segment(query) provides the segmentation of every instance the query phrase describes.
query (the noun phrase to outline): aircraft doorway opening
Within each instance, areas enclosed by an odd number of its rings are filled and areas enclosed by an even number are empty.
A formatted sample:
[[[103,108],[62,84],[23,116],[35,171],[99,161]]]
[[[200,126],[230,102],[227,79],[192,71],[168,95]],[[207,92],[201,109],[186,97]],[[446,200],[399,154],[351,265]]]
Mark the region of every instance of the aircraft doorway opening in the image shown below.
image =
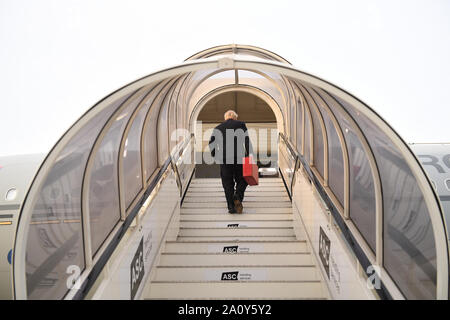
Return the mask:
[[[199,113],[196,122],[196,171],[195,176],[199,178],[216,178],[220,177],[220,170],[218,164],[211,164],[206,161],[209,151],[208,142],[214,128],[219,124],[224,121],[224,113],[228,110],[234,110],[238,115],[238,119],[245,122],[249,131],[250,138],[260,170],[260,176],[269,176],[274,177],[278,176],[278,133],[276,116],[268,104],[257,96],[247,92],[235,91],[220,94],[207,101]]]

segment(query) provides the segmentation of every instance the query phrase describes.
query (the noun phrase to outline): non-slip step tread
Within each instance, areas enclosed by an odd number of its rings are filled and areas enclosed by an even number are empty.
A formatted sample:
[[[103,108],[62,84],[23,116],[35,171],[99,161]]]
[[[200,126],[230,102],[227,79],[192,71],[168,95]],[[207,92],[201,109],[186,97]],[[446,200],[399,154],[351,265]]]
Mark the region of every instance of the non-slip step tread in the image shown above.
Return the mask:
[[[233,220],[211,221],[212,220],[205,221],[197,220],[193,220],[187,221],[184,220],[180,221],[180,228],[269,228],[267,227],[276,228],[285,228],[293,226],[293,220],[269,221],[257,221]]]
[[[239,241],[236,242],[243,243],[268,243],[281,244],[286,243],[284,244],[297,243],[306,243],[306,240],[293,240],[289,241],[279,240],[250,240],[248,241],[241,242]],[[221,243],[228,243],[230,242],[220,241],[187,241],[187,243],[212,243],[216,242]],[[166,241],[166,244],[175,244],[180,243],[179,241]]]
[[[222,182],[222,181],[213,182],[209,183],[204,182],[206,183],[195,181],[190,181],[192,182],[188,185],[191,186],[200,187],[223,187]],[[269,182],[259,183],[258,185],[254,186],[248,186],[249,190],[250,189],[261,187],[284,187],[284,185],[283,181],[272,181],[274,182]]]
[[[206,179],[202,180],[198,179],[194,179],[191,181],[191,185],[198,184],[208,185],[212,185],[216,184],[217,185],[221,185],[222,181],[219,177],[215,179]],[[273,179],[263,178],[258,181],[259,185],[281,184],[284,182],[279,178]]]
[[[245,199],[243,203],[244,210],[247,208],[291,208],[293,204],[289,201],[266,202],[245,202]],[[204,202],[206,203],[200,202],[183,202],[182,208],[195,208],[199,209],[222,208],[226,208],[226,202]]]
[[[320,283],[320,280],[253,280],[255,281],[249,280],[233,280],[234,283]],[[222,283],[225,281],[218,280],[198,281],[200,280],[182,281],[158,280],[156,280],[151,283],[157,284],[160,283],[168,283],[166,284],[173,283],[215,283],[217,284]]]
[[[150,290],[144,294],[144,299],[325,299],[326,295],[320,282],[226,282],[219,283],[213,282],[185,283],[155,283],[150,286]]]
[[[177,241],[179,242],[190,241],[188,242],[195,241],[249,241],[257,239],[259,240],[274,241],[274,240],[285,241],[289,240],[293,241],[297,240],[295,236],[238,236],[233,235],[229,236],[178,236]]]
[[[221,184],[222,182],[223,181],[219,178],[213,178],[201,179],[195,178],[197,179],[192,179],[191,184]],[[280,178],[262,178],[258,180],[259,185],[261,185],[275,183],[283,183],[283,180]]]
[[[270,202],[275,203],[290,202],[290,198],[286,195],[282,195],[284,196],[275,196],[277,197],[269,196],[261,197],[249,196],[244,198],[243,204],[245,204],[255,202]],[[223,196],[214,196],[196,197],[192,197],[186,196],[183,203],[201,203],[222,202],[226,202],[226,198],[222,195]]]
[[[204,227],[182,227],[181,225],[180,230],[193,230],[197,229],[202,230],[208,229],[215,230],[217,229],[222,230],[228,230],[245,229],[249,230],[260,229],[293,229],[293,227],[291,226],[282,227],[272,226],[264,226],[266,227],[258,226],[251,227],[247,226],[243,226],[238,228],[228,227],[212,227],[208,226]]]
[[[218,236],[216,237],[225,236],[262,236],[260,237],[269,236],[295,236],[295,232],[293,228],[289,227],[290,228],[218,228],[214,229],[210,228],[180,228],[179,236],[207,236],[211,237]]]
[[[271,219],[259,220],[255,219],[249,220],[243,220],[238,218],[243,217],[248,217],[248,215],[231,215],[233,216],[226,217],[222,216],[217,219],[212,219],[208,217],[202,217],[202,219],[192,220],[188,217],[184,219],[180,219],[180,222],[205,222],[203,223],[210,222],[231,222],[229,221],[236,222],[260,222],[264,223],[273,222],[293,222],[293,217],[291,216],[287,218],[283,219]],[[235,217],[235,218],[236,219],[232,220],[228,218]]]
[[[287,195],[286,191],[282,190],[284,191],[262,191],[256,192],[246,191],[245,195],[247,200],[247,197],[255,197],[259,198],[268,197],[282,197],[287,196]],[[224,197],[225,195],[224,191],[212,191],[207,193],[203,192],[195,192],[188,190],[186,193],[185,198],[194,197]]]
[[[192,180],[192,182],[199,183],[216,183],[221,182],[221,178],[219,177],[204,178],[198,177],[194,177]],[[281,177],[262,177],[259,179],[259,183],[270,183],[283,181]]]
[[[280,251],[266,252],[239,252],[232,254],[220,252],[169,252],[165,251],[160,254],[168,256],[171,255],[196,255],[200,256],[211,255],[221,256],[228,255],[226,256],[232,255],[236,256],[251,255],[285,255],[306,254],[310,254],[310,252],[308,251],[290,252],[288,251],[284,252]]]
[[[178,242],[166,243],[163,252],[168,253],[226,253],[230,254],[241,253],[272,253],[279,252],[292,253],[309,252],[310,250],[306,242],[294,241],[289,242],[285,241],[273,242],[265,241],[254,242],[224,241],[208,241],[210,242],[202,241],[188,241],[184,242]]]
[[[251,266],[264,265],[283,265],[287,266],[292,265],[312,265],[314,264],[310,253],[295,253],[273,254],[203,254],[163,254],[161,256],[159,266],[208,266],[219,265],[224,266],[247,265]]]
[[[244,207],[242,214],[232,214],[228,213],[228,209],[224,206],[219,208],[191,208],[181,207],[180,212],[181,215],[186,214],[222,214],[228,216],[242,216],[254,214],[292,214],[292,207],[282,207],[284,208],[270,207],[252,208]]]
[[[206,194],[212,192],[224,192],[224,190],[222,186],[214,186],[194,185],[190,185],[188,190],[190,190],[187,192],[205,193]],[[286,192],[286,189],[284,185],[283,186],[279,185],[276,185],[272,186],[259,186],[253,187],[249,189],[246,189],[245,194],[253,193],[262,191],[269,192],[279,192],[283,191]]]
[[[293,213],[279,214],[258,214],[255,213],[251,214],[241,214],[237,215],[233,214],[209,214],[211,215],[203,214],[180,214],[180,222],[187,221],[185,222],[200,221],[215,221],[219,222],[224,221],[249,221],[247,222],[256,221],[293,221]]]

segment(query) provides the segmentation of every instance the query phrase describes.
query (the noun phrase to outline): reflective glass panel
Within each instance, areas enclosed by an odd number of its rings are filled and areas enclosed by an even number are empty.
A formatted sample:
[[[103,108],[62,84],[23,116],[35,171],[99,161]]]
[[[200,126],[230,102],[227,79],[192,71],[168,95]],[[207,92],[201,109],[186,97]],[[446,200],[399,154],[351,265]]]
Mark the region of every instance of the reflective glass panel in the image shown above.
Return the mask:
[[[313,144],[313,150],[314,154],[313,161],[314,165],[323,179],[324,176],[324,139],[321,125],[315,104],[308,92],[305,92],[304,88],[301,88],[312,116],[314,137]]]
[[[125,141],[123,155],[122,153],[123,161],[124,189],[126,208],[128,209],[132,202],[143,187],[142,183],[141,160],[141,132],[144,120],[150,106],[153,101],[156,94],[156,90],[154,90],[146,96],[145,101],[134,119]]]
[[[344,165],[343,154],[340,140],[335,127],[327,110],[329,110],[324,105],[324,101],[318,96],[314,90],[308,88],[308,91],[318,106],[324,120],[327,132],[328,142],[328,148],[329,186],[339,201],[342,207],[344,206],[344,191],[345,187],[344,183],[345,179],[344,172]]]
[[[321,91],[317,90],[335,115],[343,131],[344,137],[346,141],[349,156],[350,192],[350,217],[373,251],[375,252],[376,244],[376,215],[376,202],[374,185],[372,171],[367,156],[366,152],[353,126],[344,114],[343,114],[336,101],[326,94]]]
[[[42,185],[37,199],[32,211],[31,224],[29,228],[26,257],[26,270],[28,299],[62,299],[68,291],[67,280],[73,273],[66,273],[69,267],[76,268],[81,272],[85,267],[83,241],[81,203],[81,197],[83,178],[86,162],[94,142],[101,129],[116,108],[120,106],[128,95],[110,105],[89,121],[84,126],[69,142],[59,155]]]
[[[95,254],[120,219],[119,191],[118,180],[118,155],[122,136],[126,125],[132,113],[145,94],[140,94],[132,97],[124,103],[128,104],[120,114],[116,115],[112,125],[104,137],[96,154],[90,174],[89,195],[90,225],[92,246],[93,254]]]
[[[436,299],[436,252],[434,235],[428,210],[422,193],[415,177],[404,157],[391,140],[381,129],[366,117],[346,102],[335,97],[355,119],[365,134],[373,150],[378,165],[382,183],[383,196],[384,224],[384,266],[404,294],[409,299]]]

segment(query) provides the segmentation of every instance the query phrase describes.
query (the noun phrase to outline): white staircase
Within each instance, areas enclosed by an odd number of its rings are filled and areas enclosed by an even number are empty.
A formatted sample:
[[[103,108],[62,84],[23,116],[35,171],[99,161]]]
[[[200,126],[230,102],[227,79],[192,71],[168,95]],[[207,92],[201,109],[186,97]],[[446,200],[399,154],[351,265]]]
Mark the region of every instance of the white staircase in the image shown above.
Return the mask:
[[[281,178],[262,178],[259,186],[248,186],[243,203],[244,209],[243,214],[228,214],[223,188],[219,179],[193,179],[185,198],[181,210],[180,230],[177,240],[166,244],[152,281],[144,293],[144,299],[328,299],[326,287],[321,279],[320,271],[305,239],[298,239],[293,229],[292,207]]]

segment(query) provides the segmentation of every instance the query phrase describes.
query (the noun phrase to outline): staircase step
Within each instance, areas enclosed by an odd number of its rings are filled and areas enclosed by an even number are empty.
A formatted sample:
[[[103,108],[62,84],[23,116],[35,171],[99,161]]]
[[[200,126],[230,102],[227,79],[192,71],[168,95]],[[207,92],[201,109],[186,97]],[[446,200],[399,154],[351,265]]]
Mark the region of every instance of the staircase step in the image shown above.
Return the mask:
[[[288,241],[305,240],[303,239],[298,239],[294,236],[239,236],[233,235],[231,236],[219,236],[221,237],[215,236],[178,236],[177,241],[180,242],[203,241],[241,241],[239,242],[248,241],[260,240],[263,241]]]
[[[159,266],[163,266],[167,267],[172,266],[180,267],[193,266],[273,266],[313,266],[314,264],[310,253],[279,253],[275,254],[257,253],[249,253],[227,254],[221,253],[217,254],[211,253],[213,254],[188,254],[184,253],[180,254],[173,253],[162,253]]]
[[[286,202],[290,202],[288,195],[276,197],[259,197],[248,195],[244,198],[243,204],[245,205],[254,202],[270,202],[275,203]],[[194,197],[185,197],[183,204],[190,203],[216,203],[221,202],[226,203],[226,199],[224,193],[220,196],[214,196]]]
[[[261,187],[285,187],[284,182],[280,181],[279,182],[263,183],[261,183],[257,185],[248,186],[248,189],[251,189]],[[190,186],[195,187],[205,187],[203,188],[210,187],[221,187],[223,186],[222,182],[212,183],[198,183],[194,181],[192,182],[191,182]]]
[[[249,267],[210,267],[206,268],[192,267],[175,268],[157,267],[154,282],[197,282],[220,281],[227,281],[225,279],[227,274],[235,273],[237,281],[320,281],[320,277],[316,268],[311,266],[304,267],[277,267],[273,268]]]
[[[208,241],[186,242],[179,242],[174,241],[170,242],[166,242],[164,253],[224,253],[228,252],[233,253],[233,252],[242,253],[267,253],[286,252],[293,253],[308,252],[306,241],[287,241],[283,242],[279,241],[277,242],[273,241],[269,242],[265,241],[240,242],[224,241],[216,241],[212,242]]]
[[[290,220],[281,221],[277,220],[255,221],[244,221],[236,219],[225,219],[227,220],[215,221],[188,221],[182,220],[180,226],[183,228],[248,228],[255,228],[259,227],[264,228],[287,228],[292,227],[293,222]]]
[[[208,214],[210,215],[204,214],[181,214],[181,222],[186,221],[226,221],[263,221],[270,220],[275,221],[273,220],[282,221],[292,221],[294,215],[290,214],[260,214],[255,213],[251,214]]]
[[[179,233],[176,241],[167,241],[161,254],[154,278],[144,293],[144,299],[326,299],[328,296],[323,285],[319,271],[305,239],[297,240],[293,226],[292,203],[287,195],[284,184],[280,178],[260,179],[260,185],[247,188],[244,201],[244,213],[229,215],[220,179],[193,179],[181,208]]]
[[[204,182],[217,181],[221,181],[221,179],[219,178],[195,178],[191,181]],[[273,178],[261,178],[260,181],[267,181],[271,182],[275,181],[279,181],[282,179],[279,177],[275,177]]]
[[[253,186],[247,187],[245,192],[246,194],[250,193],[263,191],[266,192],[286,192],[286,189],[284,185],[275,185],[273,186]],[[222,185],[214,185],[210,186],[200,185],[190,185],[188,190],[195,192],[207,193],[212,192],[224,192]]]
[[[219,178],[210,178],[208,179],[194,179],[191,181],[191,185],[222,185],[222,180]],[[259,185],[266,185],[283,184],[283,182],[281,178],[265,178],[259,180]]]
[[[265,197],[282,197],[287,196],[287,194],[285,190],[281,191],[258,191],[252,192],[248,190],[245,193],[245,197],[256,197],[260,198]],[[216,192],[207,192],[209,193],[201,192],[194,192],[189,190],[187,193],[185,198],[200,197],[224,197],[225,195],[224,191],[223,190]]]
[[[292,207],[269,207],[253,208],[245,206],[243,214],[239,214],[239,216],[243,216],[249,214],[292,214]],[[183,206],[181,209],[181,214],[220,214],[229,215],[227,207],[211,208],[200,207],[198,208],[187,208]]]
[[[152,284],[144,296],[145,299],[238,299],[325,299],[326,295],[320,282],[226,282],[221,282],[176,283],[161,282]]]
[[[244,208],[287,208],[291,208],[292,204],[290,201],[265,202],[245,202],[245,199],[243,204]],[[221,202],[183,202],[183,208],[199,208],[203,209],[214,208],[221,208],[226,207],[225,201]]]
[[[262,236],[260,237],[269,236],[295,236],[295,233],[293,227],[281,228],[250,228],[245,228],[180,228],[179,236],[206,236],[210,237],[233,236]]]

